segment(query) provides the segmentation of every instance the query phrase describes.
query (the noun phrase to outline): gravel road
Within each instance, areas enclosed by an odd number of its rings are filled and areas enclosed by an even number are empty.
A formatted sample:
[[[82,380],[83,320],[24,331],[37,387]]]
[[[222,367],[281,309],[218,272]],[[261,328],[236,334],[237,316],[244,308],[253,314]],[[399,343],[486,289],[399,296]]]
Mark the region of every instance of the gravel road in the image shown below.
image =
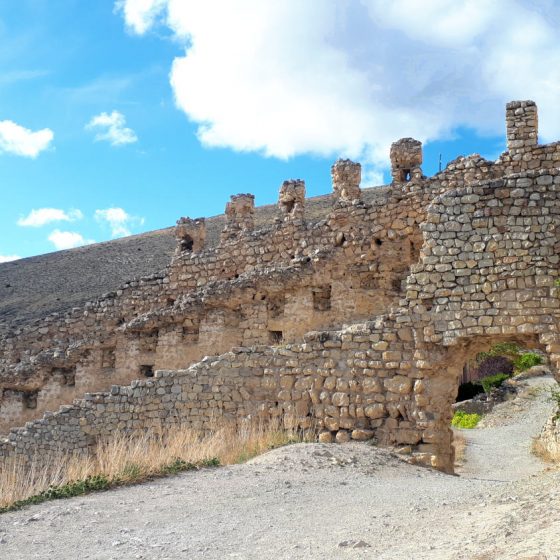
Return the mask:
[[[530,455],[530,438],[538,433],[552,409],[542,388],[553,381],[549,378],[530,379],[518,398],[497,407],[486,421],[486,427],[467,432],[466,462],[457,477],[410,465],[388,452],[366,444],[298,444],[272,451],[245,464],[184,474],[136,486],[33,507],[0,516],[0,559],[228,559],[461,559],[478,560],[503,559],[560,559],[560,473]]]

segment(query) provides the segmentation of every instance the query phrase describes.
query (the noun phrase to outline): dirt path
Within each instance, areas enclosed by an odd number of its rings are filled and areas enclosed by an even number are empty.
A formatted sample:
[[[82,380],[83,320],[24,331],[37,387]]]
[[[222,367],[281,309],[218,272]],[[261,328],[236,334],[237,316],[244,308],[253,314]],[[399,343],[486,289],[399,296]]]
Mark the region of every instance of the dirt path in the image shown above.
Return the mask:
[[[526,380],[516,399],[499,404],[488,418],[484,419],[478,429],[462,431],[467,443],[467,449],[464,467],[457,471],[462,476],[503,482],[519,480],[544,470],[542,462],[530,452],[532,438],[538,434],[551,413],[551,405],[547,398],[547,389],[555,383],[553,379],[548,377],[539,377]]]
[[[0,517],[0,559],[226,559],[457,559],[560,558],[560,472],[548,469],[529,455],[529,437],[539,430],[550,406],[543,394],[534,392],[523,401],[502,406],[489,422],[496,426],[471,432],[466,464],[462,476],[451,476],[409,465],[389,453],[364,444],[327,445],[323,444],[294,445],[267,453],[248,464],[186,474],[138,486],[65,501],[52,502]],[[529,385],[550,383],[543,378]]]

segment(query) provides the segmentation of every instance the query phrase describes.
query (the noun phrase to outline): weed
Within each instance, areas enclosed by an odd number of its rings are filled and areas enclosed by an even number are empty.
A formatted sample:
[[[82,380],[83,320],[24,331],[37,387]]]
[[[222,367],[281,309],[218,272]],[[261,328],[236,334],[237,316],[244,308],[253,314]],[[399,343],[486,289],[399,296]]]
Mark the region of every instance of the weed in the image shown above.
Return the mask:
[[[0,514],[16,510],[28,505],[39,504],[46,501],[60,499],[83,495],[92,492],[106,490],[112,485],[110,480],[106,477],[102,475],[89,476],[83,480],[69,482],[65,484],[57,486],[51,486],[45,490],[39,493],[20,500],[15,501],[4,507],[0,507]]]
[[[454,414],[453,418],[451,423],[453,427],[464,429],[474,429],[481,419],[481,415],[474,413],[470,414],[463,411],[457,410]]]
[[[536,353],[532,352],[528,352],[522,354],[514,360],[514,366],[517,373],[519,373],[527,370],[534,366],[542,364],[543,360],[542,356]]]
[[[141,482],[150,479],[196,469],[243,462],[263,452],[286,444],[304,441],[306,436],[281,428],[279,424],[273,423],[252,422],[239,427],[231,424],[221,426],[211,433],[203,434],[181,426],[162,426],[144,434],[136,435],[118,434],[109,439],[99,442],[94,451],[87,454],[54,453],[49,456],[39,456],[26,460],[20,457],[0,461],[0,513],[49,500],[76,496],[113,487]]]
[[[494,375],[485,377],[480,380],[481,385],[486,393],[489,394],[493,388],[497,388],[501,386],[503,382],[511,376],[503,373],[499,373]]]

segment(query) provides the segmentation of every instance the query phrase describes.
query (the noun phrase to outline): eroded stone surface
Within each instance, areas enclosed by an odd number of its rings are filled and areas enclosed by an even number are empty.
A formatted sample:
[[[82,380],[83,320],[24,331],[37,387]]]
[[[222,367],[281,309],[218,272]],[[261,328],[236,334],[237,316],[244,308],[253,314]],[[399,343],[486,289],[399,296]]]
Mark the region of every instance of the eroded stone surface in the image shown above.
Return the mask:
[[[9,332],[0,339],[0,385],[3,389],[0,416],[4,429],[30,420],[26,427],[14,429],[0,446],[0,455],[31,454],[58,448],[83,449],[116,430],[140,431],[168,423],[182,423],[203,431],[222,418],[240,421],[247,417],[281,418],[289,426],[318,429],[322,441],[375,438],[381,444],[411,447],[417,460],[449,471],[452,464],[450,414],[465,358],[503,339],[546,349],[554,366],[559,357],[557,292],[560,146],[532,144],[533,104],[507,107],[508,128],[529,139],[492,163],[478,156],[460,157],[431,179],[422,177],[417,142],[400,142],[392,153],[393,166],[417,165],[374,198],[364,197],[356,183],[359,167],[349,161],[333,165],[334,199],[325,219],[306,220],[302,181],[289,181],[282,185],[279,201],[282,218],[255,230],[253,195],[234,196],[226,209],[227,220],[219,246],[205,247],[204,222],[184,219],[177,225],[178,248],[168,268],[152,278],[131,282],[118,290],[69,313]],[[52,403],[69,402],[88,391],[108,388],[37,419]]]

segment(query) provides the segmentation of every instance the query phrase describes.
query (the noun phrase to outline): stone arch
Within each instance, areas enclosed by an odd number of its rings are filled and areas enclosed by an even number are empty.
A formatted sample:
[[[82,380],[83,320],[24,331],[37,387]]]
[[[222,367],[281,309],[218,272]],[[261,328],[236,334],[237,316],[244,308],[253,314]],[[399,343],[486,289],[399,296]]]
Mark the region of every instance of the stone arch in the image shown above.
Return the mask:
[[[427,351],[433,357],[423,379],[421,401],[416,403],[423,409],[422,413],[427,426],[423,436],[424,446],[419,449],[420,455],[424,452],[434,457],[437,464],[432,465],[448,472],[453,472],[454,459],[453,436],[451,421],[453,415],[452,406],[455,402],[460,383],[463,366],[467,360],[501,342],[512,342],[523,348],[539,350],[546,354],[555,372],[559,364],[557,357],[551,350],[552,346],[547,336],[537,332],[515,333],[509,334],[484,334],[457,339],[453,345],[446,347],[435,347]]]

